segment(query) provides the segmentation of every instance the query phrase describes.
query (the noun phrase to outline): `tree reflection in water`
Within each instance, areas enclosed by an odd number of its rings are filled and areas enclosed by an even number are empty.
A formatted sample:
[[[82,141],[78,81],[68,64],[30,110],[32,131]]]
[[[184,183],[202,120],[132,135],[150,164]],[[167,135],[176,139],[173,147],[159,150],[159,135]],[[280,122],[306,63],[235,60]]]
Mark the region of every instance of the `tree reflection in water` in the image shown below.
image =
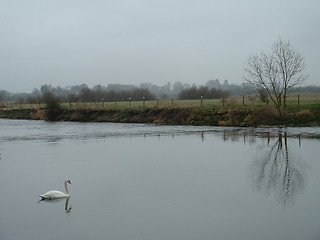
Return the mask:
[[[265,154],[259,154],[252,164],[251,167],[251,176],[254,189],[260,191],[264,191],[268,195],[273,192],[277,201],[283,204],[285,209],[288,203],[293,204],[297,195],[303,191],[304,185],[304,163],[296,156],[289,151],[288,147],[287,134],[279,133],[277,140],[273,145],[269,145],[269,139],[268,142],[268,148]]]
[[[237,142],[242,141],[244,145],[251,145],[256,148],[260,139],[267,139],[267,145],[258,150],[258,155],[250,165],[250,176],[254,190],[259,191],[263,191],[268,195],[272,193],[274,194],[277,201],[282,204],[285,208],[289,203],[294,204],[296,196],[303,191],[305,182],[305,162],[304,162],[288,148],[288,137],[286,132],[270,132],[267,130],[262,130],[256,131],[255,129],[232,128],[221,131],[215,131],[215,134],[221,136],[224,141],[228,141]],[[201,131],[200,134],[202,142],[206,141],[205,132]],[[291,137],[298,137],[299,141],[298,147],[301,147],[301,142],[300,135],[291,135]],[[160,140],[160,135],[157,136]],[[174,134],[172,136],[174,139]]]

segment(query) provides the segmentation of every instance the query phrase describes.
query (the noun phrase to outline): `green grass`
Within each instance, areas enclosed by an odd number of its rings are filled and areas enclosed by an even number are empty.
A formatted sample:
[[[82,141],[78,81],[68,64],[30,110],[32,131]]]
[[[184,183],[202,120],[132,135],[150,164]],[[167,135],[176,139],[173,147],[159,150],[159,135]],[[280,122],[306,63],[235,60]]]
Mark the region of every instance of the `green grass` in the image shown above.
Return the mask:
[[[201,106],[201,100],[189,100],[167,99],[158,99],[160,100],[147,101],[146,100],[144,104],[143,101],[135,101],[127,102],[129,101],[117,102],[105,102],[75,103],[71,103],[71,108],[69,103],[62,103],[62,108],[81,109],[122,109],[130,107],[135,108],[151,108],[158,107],[162,108],[173,107],[190,107],[195,108]],[[258,95],[250,95],[252,96],[239,97],[234,97],[228,98],[223,101],[222,99],[203,99],[202,103],[202,107],[222,107],[223,105],[228,107],[233,106],[250,106],[254,107],[267,106],[267,102],[261,102]],[[298,94],[292,94],[287,96],[287,103],[288,107],[294,106],[303,106],[311,104],[320,104],[320,94],[300,94],[299,99],[300,105],[298,103]],[[46,104],[19,104],[10,103],[6,104],[2,104],[2,108],[15,109],[35,109],[44,108]],[[273,102],[269,100],[269,105],[273,107]]]

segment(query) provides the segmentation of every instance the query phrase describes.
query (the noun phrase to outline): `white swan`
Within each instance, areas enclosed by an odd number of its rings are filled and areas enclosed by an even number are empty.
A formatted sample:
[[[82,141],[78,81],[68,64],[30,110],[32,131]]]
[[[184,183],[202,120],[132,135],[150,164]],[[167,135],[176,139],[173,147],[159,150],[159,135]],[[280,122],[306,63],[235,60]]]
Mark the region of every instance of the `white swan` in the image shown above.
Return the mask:
[[[43,199],[50,199],[48,200],[54,199],[70,197],[70,195],[69,190],[67,185],[68,183],[71,184],[71,182],[68,178],[66,181],[65,179],[65,187],[66,193],[60,192],[62,191],[52,190],[47,192],[41,195],[38,195]]]

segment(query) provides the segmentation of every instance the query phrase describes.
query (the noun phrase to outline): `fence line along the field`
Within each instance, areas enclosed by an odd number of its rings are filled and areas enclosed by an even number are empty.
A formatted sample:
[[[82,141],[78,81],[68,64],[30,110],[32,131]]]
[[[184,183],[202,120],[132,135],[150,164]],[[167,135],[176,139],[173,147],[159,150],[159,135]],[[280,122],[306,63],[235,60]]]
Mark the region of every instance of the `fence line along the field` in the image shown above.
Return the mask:
[[[227,97],[223,96],[222,99],[205,99],[202,95],[200,98],[192,100],[183,100],[172,98],[166,99],[146,100],[146,98],[143,98],[139,101],[134,101],[130,98],[126,101],[120,101],[108,102],[103,99],[97,102],[66,102],[62,104],[66,106],[69,106],[69,108],[116,108],[137,107],[141,107],[145,108],[150,107],[194,107],[198,106],[202,107],[204,106],[208,107],[212,106],[221,106],[240,105],[244,106],[257,105],[274,105],[270,98],[267,98],[263,100],[257,95],[246,95],[242,95],[238,97],[225,98]],[[287,104],[296,104],[300,106],[301,104],[316,103],[320,103],[320,94],[310,95],[292,94],[287,96]],[[0,102],[0,107],[5,108],[17,109],[38,108],[45,108],[45,103],[40,103],[36,104],[8,102]]]

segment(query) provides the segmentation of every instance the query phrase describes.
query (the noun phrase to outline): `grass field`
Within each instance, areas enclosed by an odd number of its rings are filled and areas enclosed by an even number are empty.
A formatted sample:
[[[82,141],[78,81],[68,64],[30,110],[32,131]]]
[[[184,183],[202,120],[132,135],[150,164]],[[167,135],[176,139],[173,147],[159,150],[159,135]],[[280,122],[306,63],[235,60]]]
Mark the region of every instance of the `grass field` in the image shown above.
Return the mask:
[[[107,102],[96,102],[84,103],[80,102],[76,103],[62,103],[62,108],[74,108],[79,109],[83,108],[88,109],[101,109],[105,108],[120,109],[131,107],[135,108],[172,107],[203,107],[244,106],[265,106],[269,104],[271,106],[274,104],[269,99],[269,103],[261,101],[258,95],[252,95],[248,96],[233,97],[224,99],[209,99],[189,100],[167,99],[160,99],[152,101],[139,101]],[[320,104],[320,94],[290,94],[287,98],[287,106],[293,106],[315,104]],[[14,109],[12,108],[28,109],[32,108],[35,109],[39,108],[43,108],[46,106],[43,104],[25,104],[9,103],[5,103],[0,105],[3,108]]]

